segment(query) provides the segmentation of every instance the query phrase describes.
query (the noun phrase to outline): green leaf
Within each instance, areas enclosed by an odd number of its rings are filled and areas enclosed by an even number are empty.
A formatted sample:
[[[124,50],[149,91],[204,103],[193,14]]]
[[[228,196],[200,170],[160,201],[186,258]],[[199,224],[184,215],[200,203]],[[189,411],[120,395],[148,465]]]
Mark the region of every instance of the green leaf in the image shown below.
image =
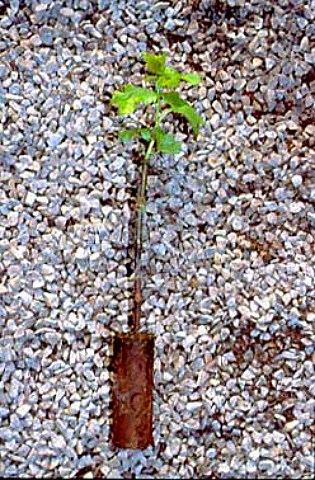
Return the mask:
[[[149,104],[155,102],[157,98],[157,94],[153,91],[145,88],[138,87],[131,85],[126,85],[123,92],[117,91],[113,93],[111,103],[118,107],[118,111],[119,115],[124,115],[128,114],[133,113],[139,103]]]
[[[138,130],[140,130],[140,134],[143,139],[148,142],[150,141],[152,137],[151,135],[151,131],[149,129],[145,128],[141,129]]]
[[[149,75],[145,76],[145,81],[148,82],[156,82],[156,81],[158,77],[155,75]]]
[[[161,95],[164,100],[171,108],[173,112],[178,113],[184,116],[188,120],[192,127],[195,136],[199,135],[198,134],[200,125],[204,124],[203,119],[199,116],[194,108],[187,102],[182,99],[177,92],[165,92],[161,94]]]
[[[180,83],[181,79],[181,74],[176,70],[172,68],[168,67],[166,67],[162,75],[157,76],[157,84],[162,87],[176,88]]]
[[[165,68],[166,58],[168,57],[168,53],[164,53],[160,55],[153,55],[146,52],[143,54],[143,58],[149,71],[150,72],[156,74],[161,74],[163,73]]]
[[[200,83],[201,79],[201,78],[198,74],[192,73],[186,73],[181,75],[181,79],[187,82],[192,85],[197,85]]]
[[[138,135],[138,129],[131,129],[133,130],[127,129],[123,129],[119,134],[120,139],[125,143],[132,139],[133,138]]]
[[[159,86],[164,87],[175,88],[179,85],[181,80],[183,80],[193,85],[197,85],[201,80],[200,75],[193,73],[186,73],[182,74],[173,68],[167,67],[165,63],[168,53],[164,53],[160,55],[152,55],[144,52],[143,57],[147,67],[149,71],[155,75],[150,75],[146,77],[146,81],[156,81]]]
[[[119,134],[120,139],[125,143],[129,141],[138,135],[141,135],[142,138],[147,141],[150,141],[151,137],[151,133],[149,129],[145,128],[138,128],[134,129],[126,129],[122,130]]]
[[[157,151],[159,151],[162,153],[176,154],[180,152],[181,150],[182,144],[180,141],[176,141],[174,136],[166,133],[161,129],[157,127],[154,130],[154,135],[156,140],[157,146]]]
[[[177,92],[162,92],[161,96],[165,101],[168,105],[169,104],[173,111],[180,113],[180,109],[184,108],[186,106],[191,106],[186,101],[181,98]]]

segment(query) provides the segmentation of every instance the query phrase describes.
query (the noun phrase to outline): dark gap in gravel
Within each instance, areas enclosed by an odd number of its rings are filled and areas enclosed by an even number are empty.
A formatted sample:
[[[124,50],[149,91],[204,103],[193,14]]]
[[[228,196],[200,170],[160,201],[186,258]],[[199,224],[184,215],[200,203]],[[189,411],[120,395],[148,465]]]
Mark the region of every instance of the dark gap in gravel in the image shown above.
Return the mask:
[[[153,50],[153,47],[159,47],[159,46],[154,37],[155,36],[150,36],[149,38],[148,36],[147,43],[147,51]]]
[[[84,476],[90,473],[94,474],[92,478],[98,478],[96,479],[104,478],[101,469],[101,465],[98,463],[94,465],[88,465],[79,469],[74,477],[76,479],[80,479],[87,478]],[[98,455],[98,453],[90,452],[89,453],[92,457]],[[83,454],[86,455],[86,452]]]
[[[214,472],[212,473],[211,474],[211,475],[202,476],[201,475],[200,480],[210,480],[214,479],[215,480],[219,478]],[[220,478],[222,478],[221,476]]]
[[[253,18],[253,13],[250,12],[247,7],[232,6],[219,0],[212,0],[209,5],[198,5],[191,14],[191,18],[197,18],[199,28],[203,33],[214,24],[219,26],[226,22],[229,24],[229,31],[235,27],[238,28],[242,26],[247,22]]]
[[[101,15],[99,11],[95,9],[92,8],[87,11],[88,12],[83,13],[83,21],[89,22],[91,24],[95,26],[101,17]]]
[[[286,325],[277,331],[270,334],[270,339],[266,340],[252,336],[251,334],[254,327],[248,322],[241,325],[237,328],[232,324],[229,325],[230,335],[235,338],[233,344],[226,342],[218,349],[218,354],[222,355],[227,352],[233,352],[236,360],[235,361],[239,366],[244,362],[244,366],[252,361],[245,356],[252,352],[252,359],[254,359],[263,365],[267,364],[271,364],[280,353],[288,348],[287,342],[289,342],[289,347],[293,346],[301,350],[305,349],[302,341],[303,337],[303,331],[300,327]],[[280,401],[277,396],[276,402]]]
[[[167,32],[165,35],[169,43],[170,47],[171,47],[175,44],[181,43],[187,40],[187,36],[176,33],[171,32]],[[151,39],[150,42],[151,45],[153,43]]]
[[[175,113],[172,114],[174,120],[178,122],[178,127],[180,132],[185,134],[188,135],[189,135],[190,131],[189,122],[183,117],[179,114]]]
[[[307,114],[303,116],[300,120],[300,126],[304,129],[309,125],[314,125],[315,123],[315,113],[311,111],[310,111],[308,116]]]
[[[311,82],[315,81],[315,67],[314,67],[308,71],[303,77],[302,75],[301,82],[302,84],[305,83],[308,85],[310,85]]]
[[[187,62],[189,66],[194,70],[192,71],[198,72],[202,72],[202,66],[194,61],[193,56],[193,54],[188,54],[187,57]],[[206,51],[206,48],[205,49]]]

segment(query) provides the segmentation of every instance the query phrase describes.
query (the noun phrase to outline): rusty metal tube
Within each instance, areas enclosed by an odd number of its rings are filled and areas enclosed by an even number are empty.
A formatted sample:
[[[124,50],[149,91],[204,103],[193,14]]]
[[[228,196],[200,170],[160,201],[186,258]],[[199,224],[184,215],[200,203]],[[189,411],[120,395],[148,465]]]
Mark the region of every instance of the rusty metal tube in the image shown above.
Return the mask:
[[[152,409],[154,342],[154,335],[143,333],[133,333],[115,335],[114,339],[113,372],[114,376],[112,393],[113,409],[112,442],[114,446],[121,448],[140,449],[144,449],[153,444],[152,429]]]
[[[142,236],[144,224],[148,163],[155,141],[151,140],[147,149],[142,166],[141,183],[137,200],[137,212],[136,231],[134,247],[135,252],[133,306],[131,318],[131,331],[127,334],[119,334],[114,337],[113,360],[113,382],[112,395],[113,407],[112,442],[117,448],[144,449],[153,444],[152,428],[153,378],[154,336],[146,333],[139,333],[141,316],[142,296]]]

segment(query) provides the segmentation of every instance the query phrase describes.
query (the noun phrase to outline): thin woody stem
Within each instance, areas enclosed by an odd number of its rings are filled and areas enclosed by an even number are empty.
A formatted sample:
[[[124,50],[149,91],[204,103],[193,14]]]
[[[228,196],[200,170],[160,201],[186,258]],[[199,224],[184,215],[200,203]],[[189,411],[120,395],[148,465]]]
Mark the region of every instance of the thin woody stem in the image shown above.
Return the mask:
[[[151,140],[146,151],[142,165],[140,189],[137,200],[137,223],[136,228],[135,251],[135,272],[134,295],[134,301],[131,329],[134,333],[140,330],[141,309],[142,301],[142,256],[143,234],[143,229],[145,213],[146,193],[149,160],[155,141]]]

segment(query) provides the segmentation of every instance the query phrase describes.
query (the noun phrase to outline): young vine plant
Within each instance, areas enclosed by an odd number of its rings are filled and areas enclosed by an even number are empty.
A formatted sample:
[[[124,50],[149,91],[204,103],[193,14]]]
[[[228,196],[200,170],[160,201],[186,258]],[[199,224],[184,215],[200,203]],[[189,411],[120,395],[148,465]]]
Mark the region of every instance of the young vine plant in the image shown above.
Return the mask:
[[[204,122],[190,103],[181,98],[179,94],[175,89],[184,81],[193,86],[198,85],[201,79],[199,75],[195,73],[182,73],[177,70],[166,65],[167,53],[156,55],[144,53],[143,58],[149,74],[145,77],[145,81],[148,86],[144,87],[135,86],[130,84],[125,85],[123,91],[115,91],[112,96],[111,103],[118,108],[118,114],[121,116],[131,114],[138,108],[139,104],[150,105],[154,106],[153,123],[153,127],[126,129],[122,130],[119,135],[122,141],[126,142],[138,136],[147,144],[145,156],[145,160],[148,160],[152,153],[159,153],[176,154],[180,152],[182,147],[182,143],[176,139],[172,133],[166,132],[162,125],[163,120],[171,113],[179,114],[185,117],[191,126],[195,138],[197,137],[200,127]]]
[[[112,96],[111,103],[118,108],[118,113],[123,116],[133,113],[140,104],[153,106],[153,119],[150,112],[147,117],[145,125],[151,125],[144,128],[123,129],[120,133],[120,138],[126,142],[138,136],[147,144],[142,164],[140,189],[136,203],[137,211],[135,246],[135,269],[134,306],[131,327],[133,332],[139,332],[140,323],[142,296],[141,290],[142,280],[142,234],[144,221],[146,200],[146,189],[149,159],[153,153],[178,154],[181,150],[182,145],[172,133],[166,132],[162,125],[163,120],[171,113],[180,114],[186,118],[191,125],[194,136],[197,137],[200,127],[204,122],[193,107],[174,90],[184,81],[191,85],[198,85],[201,79],[198,74],[192,73],[182,73],[166,65],[167,53],[156,55],[144,53],[143,58],[149,74],[144,78],[149,87],[140,87],[129,84],[125,85],[123,91],[115,91]]]

